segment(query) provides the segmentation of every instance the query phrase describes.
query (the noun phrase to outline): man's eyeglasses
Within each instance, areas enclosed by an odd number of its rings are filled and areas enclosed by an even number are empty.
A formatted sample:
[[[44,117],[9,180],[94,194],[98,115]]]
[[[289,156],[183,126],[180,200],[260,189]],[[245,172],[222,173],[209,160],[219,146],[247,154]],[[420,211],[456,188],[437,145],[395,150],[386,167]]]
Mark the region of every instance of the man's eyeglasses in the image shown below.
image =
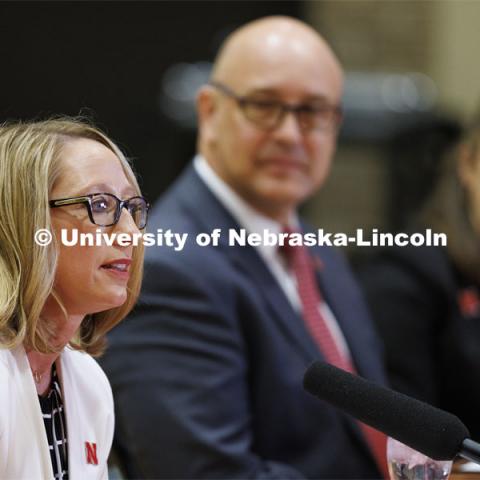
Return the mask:
[[[273,130],[279,126],[288,112],[293,112],[302,131],[306,132],[314,130],[336,130],[340,124],[342,116],[340,107],[336,105],[323,104],[319,105],[304,103],[306,104],[290,105],[279,101],[269,100],[257,99],[246,96],[240,96],[227,86],[218,82],[210,81],[209,85],[215,88],[236,101],[246,118],[262,130]]]
[[[82,204],[86,206],[90,221],[94,224],[102,227],[106,227],[114,225],[119,221],[123,207],[130,213],[138,229],[142,230],[146,226],[149,207],[148,203],[144,197],[138,196],[133,197],[126,200],[121,200],[114,195],[109,193],[95,193],[82,196],[53,200],[49,201],[49,207],[54,208],[78,204]]]

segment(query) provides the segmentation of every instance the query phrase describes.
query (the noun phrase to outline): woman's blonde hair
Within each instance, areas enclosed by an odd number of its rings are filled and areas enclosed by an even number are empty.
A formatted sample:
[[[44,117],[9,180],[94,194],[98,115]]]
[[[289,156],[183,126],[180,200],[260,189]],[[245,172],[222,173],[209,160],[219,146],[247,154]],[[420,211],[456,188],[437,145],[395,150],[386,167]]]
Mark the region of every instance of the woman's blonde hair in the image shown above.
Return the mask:
[[[480,118],[477,118],[466,130],[459,142],[445,154],[443,161],[439,179],[435,189],[420,214],[420,219],[422,223],[436,231],[446,233],[448,240],[447,249],[456,267],[474,281],[480,281],[480,239],[472,224],[470,213],[471,207],[467,191],[460,178],[459,171],[459,163],[462,155],[464,161],[474,165],[480,161]]]
[[[55,274],[58,256],[56,241],[45,247],[37,245],[34,240],[35,232],[40,229],[52,230],[49,202],[49,195],[55,182],[60,175],[62,165],[61,156],[63,145],[74,139],[84,138],[96,141],[107,147],[118,157],[127,178],[140,196],[140,191],[137,181],[129,163],[118,147],[102,132],[84,120],[72,118],[61,118],[35,122],[7,124],[0,126],[0,348],[14,348],[22,343],[28,348],[47,353],[56,351],[50,341],[54,327],[39,317],[47,299],[51,294],[59,302],[61,309],[66,311],[54,291]],[[126,316],[135,304],[140,290],[143,268],[144,247],[140,245],[134,249],[125,303],[119,307],[86,316],[77,334],[69,343],[72,348],[85,351],[93,355],[101,354],[106,345],[105,334]]]

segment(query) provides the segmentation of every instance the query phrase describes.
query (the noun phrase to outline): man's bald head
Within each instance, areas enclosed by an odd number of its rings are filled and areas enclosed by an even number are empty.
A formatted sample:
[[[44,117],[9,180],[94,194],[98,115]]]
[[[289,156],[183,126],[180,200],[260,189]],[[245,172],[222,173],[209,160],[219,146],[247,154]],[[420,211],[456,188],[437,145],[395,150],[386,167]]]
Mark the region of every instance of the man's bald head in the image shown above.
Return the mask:
[[[333,52],[317,32],[299,20],[278,16],[259,19],[238,29],[227,38],[215,62],[211,82],[200,89],[198,97],[199,129],[199,151],[218,175],[238,194],[256,209],[273,218],[284,221],[296,207],[322,185],[328,173],[335,146],[339,107],[343,83],[342,70]]]
[[[282,57],[286,62],[295,57],[303,57],[307,54],[317,58],[318,62],[326,63],[341,79],[342,69],[335,55],[327,43],[313,28],[301,21],[290,17],[280,16],[270,16],[253,21],[239,28],[227,37],[220,50],[214,63],[212,74],[212,78],[219,81],[228,83],[242,75],[243,68],[255,58],[262,58],[273,62]]]

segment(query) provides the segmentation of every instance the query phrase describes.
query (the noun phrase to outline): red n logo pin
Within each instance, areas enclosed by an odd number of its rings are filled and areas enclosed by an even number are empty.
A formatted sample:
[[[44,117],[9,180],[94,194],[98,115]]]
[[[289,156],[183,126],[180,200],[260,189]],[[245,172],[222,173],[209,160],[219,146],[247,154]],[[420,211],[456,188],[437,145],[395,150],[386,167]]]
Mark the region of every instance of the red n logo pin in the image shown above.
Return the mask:
[[[86,460],[87,464],[98,465],[97,453],[96,448],[96,443],[92,442],[85,442],[85,444]]]

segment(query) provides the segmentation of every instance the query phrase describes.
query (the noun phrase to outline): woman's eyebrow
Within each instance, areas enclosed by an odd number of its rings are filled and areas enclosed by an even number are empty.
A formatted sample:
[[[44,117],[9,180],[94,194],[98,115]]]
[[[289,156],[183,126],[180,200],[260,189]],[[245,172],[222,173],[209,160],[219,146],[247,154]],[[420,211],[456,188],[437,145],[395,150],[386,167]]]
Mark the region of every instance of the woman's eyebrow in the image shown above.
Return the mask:
[[[97,183],[93,185],[87,185],[84,187],[77,190],[77,195],[84,195],[96,193],[110,193],[118,196],[117,193],[119,193],[121,197],[130,196],[136,196],[137,194],[136,190],[130,185],[126,186],[120,193],[118,190],[112,188],[112,186],[104,183]]]

